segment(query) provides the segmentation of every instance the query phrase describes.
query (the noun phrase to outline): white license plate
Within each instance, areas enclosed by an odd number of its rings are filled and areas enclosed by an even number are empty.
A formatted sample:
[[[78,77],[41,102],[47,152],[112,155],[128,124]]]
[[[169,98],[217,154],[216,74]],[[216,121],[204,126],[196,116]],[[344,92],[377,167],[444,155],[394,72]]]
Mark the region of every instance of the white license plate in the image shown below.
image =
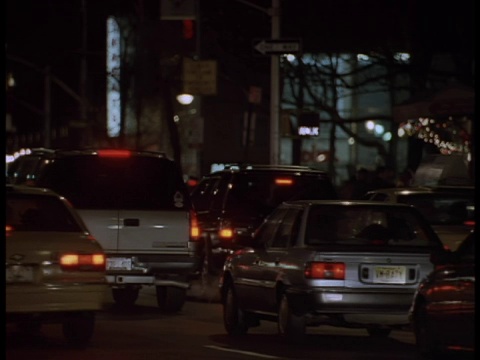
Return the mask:
[[[13,265],[6,267],[6,283],[29,283],[33,282],[34,278],[34,274],[33,267],[29,266],[19,265]]]
[[[131,270],[132,268],[132,259],[130,258],[107,258],[106,263],[106,270]]]
[[[385,283],[402,284],[406,283],[406,266],[376,266],[374,269],[374,277],[373,279],[374,283]]]

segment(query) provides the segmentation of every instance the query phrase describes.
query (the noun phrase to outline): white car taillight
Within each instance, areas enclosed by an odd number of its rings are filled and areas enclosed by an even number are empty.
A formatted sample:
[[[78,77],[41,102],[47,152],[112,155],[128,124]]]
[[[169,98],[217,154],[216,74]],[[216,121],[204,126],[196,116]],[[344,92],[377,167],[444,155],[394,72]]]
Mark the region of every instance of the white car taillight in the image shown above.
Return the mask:
[[[60,255],[59,262],[62,270],[73,271],[81,270],[100,271],[104,271],[106,262],[104,254],[80,254],[69,253]]]
[[[324,279],[345,280],[345,263],[329,262],[311,262],[307,264],[304,273],[306,278],[315,279]]]

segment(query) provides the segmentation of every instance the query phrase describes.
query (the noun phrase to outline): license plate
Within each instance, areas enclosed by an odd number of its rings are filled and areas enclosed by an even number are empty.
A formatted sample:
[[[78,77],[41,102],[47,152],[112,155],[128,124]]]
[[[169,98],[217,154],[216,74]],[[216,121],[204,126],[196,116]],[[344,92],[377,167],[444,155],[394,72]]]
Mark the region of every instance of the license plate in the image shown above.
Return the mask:
[[[374,283],[385,283],[402,284],[406,283],[406,270],[405,266],[376,266],[374,269],[374,280],[373,278]]]
[[[107,258],[106,261],[106,270],[131,270],[132,268],[132,259],[130,258]]]
[[[6,267],[6,283],[29,283],[33,282],[34,278],[34,274],[33,267],[29,266],[19,265],[14,265]]]

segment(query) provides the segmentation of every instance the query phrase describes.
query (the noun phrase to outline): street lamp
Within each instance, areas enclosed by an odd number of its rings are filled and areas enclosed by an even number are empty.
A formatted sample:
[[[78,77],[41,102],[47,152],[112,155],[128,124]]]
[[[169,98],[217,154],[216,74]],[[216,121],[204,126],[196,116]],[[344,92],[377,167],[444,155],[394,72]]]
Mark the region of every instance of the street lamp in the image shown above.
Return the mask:
[[[194,96],[190,94],[183,93],[176,96],[177,101],[181,104],[184,105],[189,105],[193,102],[194,98]]]

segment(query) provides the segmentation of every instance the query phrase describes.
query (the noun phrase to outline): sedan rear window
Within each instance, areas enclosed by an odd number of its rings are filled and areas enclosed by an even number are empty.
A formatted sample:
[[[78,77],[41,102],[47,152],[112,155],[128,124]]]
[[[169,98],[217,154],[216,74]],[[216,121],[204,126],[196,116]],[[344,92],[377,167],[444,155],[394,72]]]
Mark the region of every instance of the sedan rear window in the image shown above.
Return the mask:
[[[82,232],[83,230],[78,224],[61,200],[55,197],[18,194],[9,194],[6,201],[6,224],[15,231],[43,231],[66,232]]]

